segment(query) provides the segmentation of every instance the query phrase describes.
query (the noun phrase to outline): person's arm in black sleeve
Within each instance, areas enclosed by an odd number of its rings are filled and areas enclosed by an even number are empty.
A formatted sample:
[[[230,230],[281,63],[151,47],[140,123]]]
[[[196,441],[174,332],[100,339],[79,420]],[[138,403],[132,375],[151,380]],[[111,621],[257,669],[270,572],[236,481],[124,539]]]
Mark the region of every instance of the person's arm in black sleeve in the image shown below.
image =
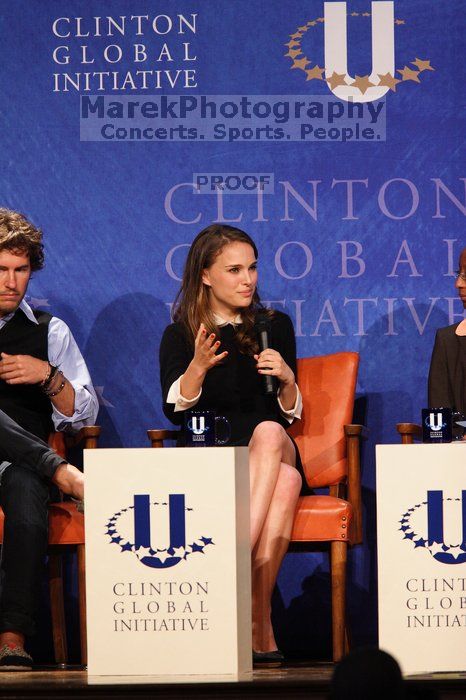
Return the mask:
[[[296,343],[294,330],[292,322],[289,316],[281,312],[276,312],[276,316],[272,323],[272,334],[271,345],[281,356],[283,360],[293,373],[294,377],[294,382],[293,389],[289,386],[286,387],[280,386],[278,397],[279,406],[283,416],[289,422],[295,418],[299,418],[301,414],[302,402],[297,383]],[[293,392],[291,398],[289,391]]]
[[[428,382],[428,399],[429,407],[452,407],[453,397],[451,396],[448,372],[447,355],[446,350],[442,336],[441,330],[437,330],[434,346],[431,359]]]
[[[169,420],[176,425],[180,425],[183,421],[183,411],[179,411],[175,412],[175,404],[171,403],[167,403],[167,397],[172,384],[184,373],[192,359],[193,354],[186,339],[181,327],[173,323],[165,329],[161,342],[159,351],[160,367],[160,378],[162,391],[163,409],[164,413]]]
[[[295,381],[297,381],[296,374],[296,345],[295,334],[292,322],[288,314],[280,313],[273,324],[272,337],[272,347],[279,352],[286,363],[291,369],[295,376]]]

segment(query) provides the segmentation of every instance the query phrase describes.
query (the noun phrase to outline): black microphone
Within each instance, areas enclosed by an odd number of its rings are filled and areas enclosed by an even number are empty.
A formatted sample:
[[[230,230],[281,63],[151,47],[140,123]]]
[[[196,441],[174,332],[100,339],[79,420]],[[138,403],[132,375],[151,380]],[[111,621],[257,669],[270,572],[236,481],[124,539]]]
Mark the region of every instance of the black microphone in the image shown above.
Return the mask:
[[[265,315],[258,315],[255,324],[255,331],[259,346],[260,353],[269,348],[269,336],[271,328],[270,320]],[[274,377],[270,375],[262,375],[263,383],[263,391],[266,396],[271,396],[276,395],[276,387]]]

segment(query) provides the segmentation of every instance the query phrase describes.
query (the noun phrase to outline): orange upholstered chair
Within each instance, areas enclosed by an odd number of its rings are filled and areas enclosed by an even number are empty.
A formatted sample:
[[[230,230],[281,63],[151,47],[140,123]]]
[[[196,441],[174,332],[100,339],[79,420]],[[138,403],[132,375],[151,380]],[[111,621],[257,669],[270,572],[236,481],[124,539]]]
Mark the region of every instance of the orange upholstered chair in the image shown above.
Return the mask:
[[[343,656],[347,643],[345,639],[346,626],[345,607],[347,546],[362,542],[362,526],[359,443],[364,431],[363,426],[351,424],[355,396],[359,357],[357,352],[342,352],[298,360],[298,382],[303,398],[303,413],[301,421],[296,421],[288,430],[298,444],[306,480],[311,489],[328,487],[329,495],[311,495],[301,497],[298,502],[291,539],[291,549],[308,550],[330,548],[332,603],[333,658],[336,662]],[[153,447],[163,447],[163,441],[176,439],[177,432],[172,430],[149,430],[148,435]]]
[[[78,584],[81,660],[82,664],[87,664],[86,617],[84,531],[84,514],[77,511],[75,504],[69,501],[49,504],[49,532],[48,565],[52,626],[55,660],[59,665],[66,665],[68,658],[65,617],[62,554],[71,551],[77,552],[78,566]],[[66,458],[66,448],[79,445],[87,449],[96,448],[100,430],[100,426],[89,426],[84,428],[75,436],[70,437],[60,433],[51,433],[49,443],[61,457]],[[4,513],[0,507],[0,544],[3,540]]]
[[[341,659],[347,646],[345,606],[347,546],[362,542],[362,525],[359,442],[364,430],[362,426],[351,424],[355,395],[359,358],[358,352],[343,352],[298,360],[298,382],[303,398],[303,408],[302,419],[294,423],[289,430],[299,447],[304,473],[308,486],[312,489],[328,488],[328,495],[310,495],[299,497],[291,539],[291,549],[309,550],[329,547],[332,597],[332,629],[334,662]]]

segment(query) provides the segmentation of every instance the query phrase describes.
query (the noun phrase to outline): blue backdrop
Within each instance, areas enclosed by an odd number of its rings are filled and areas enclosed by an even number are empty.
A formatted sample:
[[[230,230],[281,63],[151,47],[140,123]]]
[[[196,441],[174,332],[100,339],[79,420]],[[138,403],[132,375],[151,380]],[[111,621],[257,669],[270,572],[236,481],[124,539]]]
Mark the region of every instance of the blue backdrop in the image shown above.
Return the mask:
[[[464,93],[464,2],[434,3],[423,0],[397,0],[394,4],[395,72],[383,79],[392,86],[379,104],[386,119],[386,137],[354,141],[296,139],[254,133],[248,140],[166,139],[87,138],[85,130],[80,134],[81,96],[103,96],[106,101],[130,98],[141,102],[182,95],[241,96],[283,96],[304,96],[305,100],[337,101],[319,69],[324,68],[324,4],[319,0],[154,1],[18,0],[2,8],[0,203],[23,212],[45,231],[47,266],[29,284],[32,303],[67,320],[84,353],[100,395],[104,446],[146,446],[146,428],[164,425],[158,380],[158,347],[178,285],[187,245],[201,228],[213,221],[230,221],[249,232],[259,245],[260,296],[290,314],[295,324],[299,357],[352,349],[361,352],[358,412],[371,431],[364,450],[365,545],[353,552],[350,567],[350,616],[357,644],[376,640],[374,444],[396,441],[394,423],[418,418],[426,400],[426,378],[435,329],[461,319],[463,312],[453,286],[458,253],[464,245],[465,181],[461,165],[460,99]],[[279,643],[290,650],[328,654],[328,569],[320,556],[289,554],[281,573],[275,604]],[[348,74],[360,77],[361,97],[368,91],[364,79],[371,71],[371,2],[348,1]],[[206,194],[192,190],[193,173],[268,173],[274,176],[274,192],[269,194]],[[150,125],[155,121],[106,118],[97,127],[104,122],[117,126]],[[168,128],[181,122],[169,113],[156,124]],[[255,125],[281,126],[271,119],[257,119]],[[203,120],[192,118],[189,125],[197,129]],[[232,125],[235,119],[220,118],[215,121]]]

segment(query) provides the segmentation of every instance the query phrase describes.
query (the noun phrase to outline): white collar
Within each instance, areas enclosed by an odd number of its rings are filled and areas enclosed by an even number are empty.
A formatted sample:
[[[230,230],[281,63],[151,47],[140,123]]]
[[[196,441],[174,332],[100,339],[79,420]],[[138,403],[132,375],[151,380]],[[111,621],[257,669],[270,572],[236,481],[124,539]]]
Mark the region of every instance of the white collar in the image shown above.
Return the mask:
[[[19,309],[22,310],[28,319],[29,320],[37,325],[39,324],[34,314],[32,309],[27,302],[23,298],[17,310],[3,317],[3,322],[5,323],[11,320],[15,314]]]
[[[214,313],[213,315],[215,323],[219,328],[224,327],[228,325],[232,325],[234,327],[242,323],[242,319],[240,314],[238,314],[231,320],[226,320],[218,314]]]

